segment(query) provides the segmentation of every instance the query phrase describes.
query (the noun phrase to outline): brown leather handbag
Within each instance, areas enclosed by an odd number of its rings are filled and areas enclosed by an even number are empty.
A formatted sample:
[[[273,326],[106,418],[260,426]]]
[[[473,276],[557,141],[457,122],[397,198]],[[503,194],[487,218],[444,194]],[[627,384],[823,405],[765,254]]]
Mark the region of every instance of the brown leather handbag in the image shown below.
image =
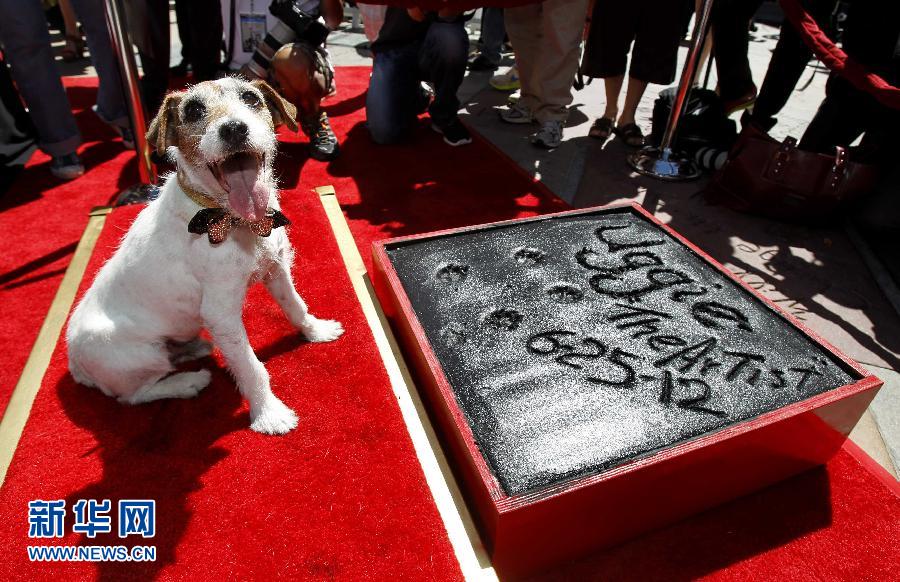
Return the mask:
[[[823,222],[835,217],[837,211],[872,188],[877,176],[876,166],[850,160],[849,148],[838,146],[834,155],[826,155],[797,149],[797,140],[790,136],[780,143],[754,125],[746,125],[732,149],[725,164],[713,177],[706,191],[707,199],[736,210],[794,222]]]

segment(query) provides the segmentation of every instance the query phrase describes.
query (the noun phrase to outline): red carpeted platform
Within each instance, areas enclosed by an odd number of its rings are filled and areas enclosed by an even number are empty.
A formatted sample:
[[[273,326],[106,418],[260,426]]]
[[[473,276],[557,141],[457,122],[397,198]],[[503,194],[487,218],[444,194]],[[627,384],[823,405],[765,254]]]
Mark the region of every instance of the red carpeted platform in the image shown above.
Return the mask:
[[[420,469],[369,332],[352,291],[323,212],[311,187],[333,183],[365,259],[372,239],[555,210],[562,206],[483,143],[451,150],[423,126],[414,144],[374,148],[362,126],[368,69],[339,69],[339,97],[329,108],[344,149],[343,157],[330,165],[308,160],[303,144],[291,137],[280,162],[285,212],[296,222],[290,234],[298,249],[297,282],[315,314],[341,319],[349,333],[333,344],[302,344],[262,288],[253,289],[245,316],[252,343],[270,371],[276,392],[302,416],[299,428],[284,438],[265,437],[249,431],[246,407],[217,363],[213,384],[195,400],[162,402],[131,408],[75,384],[66,372],[64,348],[58,345],[0,493],[0,579],[86,578],[241,579],[460,579],[459,569]],[[708,575],[721,578],[888,579],[900,557],[900,498],[893,483],[843,450],[830,465],[551,574],[553,579],[689,579]],[[156,498],[158,561],[154,564],[29,564],[27,556],[27,502],[33,499],[95,499]],[[83,285],[112,251],[137,209],[116,210],[108,219]],[[101,535],[90,543],[119,544],[118,537]],[[81,536],[70,534],[58,543],[87,544]],[[24,359],[30,345],[8,343]],[[109,181],[118,180],[117,169],[103,165]]]

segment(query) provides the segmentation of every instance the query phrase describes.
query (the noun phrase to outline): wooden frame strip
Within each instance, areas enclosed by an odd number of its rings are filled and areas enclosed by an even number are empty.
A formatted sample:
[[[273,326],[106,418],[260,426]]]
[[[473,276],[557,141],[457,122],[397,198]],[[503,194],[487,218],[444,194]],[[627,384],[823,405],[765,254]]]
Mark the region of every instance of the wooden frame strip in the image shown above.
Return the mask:
[[[495,572],[442,449],[386,317],[377,299],[366,268],[336,197],[333,185],[315,188],[326,214],[359,302],[373,335],[418,459],[464,576],[468,580],[498,580]]]

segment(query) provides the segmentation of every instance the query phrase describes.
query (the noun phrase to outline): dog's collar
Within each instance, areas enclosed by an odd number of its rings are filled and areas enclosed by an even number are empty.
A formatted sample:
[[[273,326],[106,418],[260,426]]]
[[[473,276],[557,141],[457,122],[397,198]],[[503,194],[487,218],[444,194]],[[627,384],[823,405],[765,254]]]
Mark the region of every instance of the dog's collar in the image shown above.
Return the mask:
[[[180,187],[191,200],[202,207],[193,217],[188,225],[188,231],[193,234],[207,234],[209,242],[213,244],[219,244],[225,240],[233,226],[246,226],[257,235],[263,237],[268,237],[273,229],[289,225],[291,221],[277,209],[268,209],[264,217],[255,221],[249,221],[232,215],[209,197],[186,185],[179,172],[177,177]]]
[[[179,171],[177,175],[178,184],[187,197],[203,208],[215,209],[216,208],[222,208],[213,199],[189,186],[183,178],[182,173]]]

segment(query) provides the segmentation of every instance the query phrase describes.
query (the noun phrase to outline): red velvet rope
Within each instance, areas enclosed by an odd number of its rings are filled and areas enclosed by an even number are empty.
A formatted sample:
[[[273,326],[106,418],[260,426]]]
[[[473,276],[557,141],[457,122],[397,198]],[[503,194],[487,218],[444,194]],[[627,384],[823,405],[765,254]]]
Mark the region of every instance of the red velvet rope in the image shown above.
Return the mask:
[[[801,37],[804,42],[827,67],[851,83],[857,88],[870,94],[885,106],[895,109],[900,109],[900,89],[891,85],[879,76],[868,71],[839,48],[826,36],[813,19],[802,7],[798,0],[779,0],[785,16]]]

